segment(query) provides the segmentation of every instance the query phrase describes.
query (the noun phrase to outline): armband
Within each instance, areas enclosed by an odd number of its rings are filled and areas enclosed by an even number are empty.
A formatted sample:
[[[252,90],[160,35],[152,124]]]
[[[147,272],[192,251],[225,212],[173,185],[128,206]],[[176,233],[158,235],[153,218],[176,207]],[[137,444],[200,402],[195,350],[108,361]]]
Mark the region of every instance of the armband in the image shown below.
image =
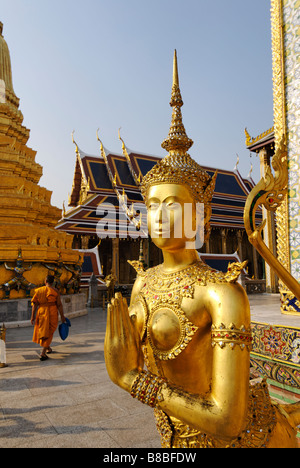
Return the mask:
[[[162,388],[167,386],[166,381],[162,378],[151,373],[142,371],[138,375],[134,381],[132,385],[130,393],[132,397],[137,399],[143,403],[148,405],[151,407],[156,407],[159,402],[163,401],[163,397],[160,392]]]
[[[213,325],[211,326],[212,338],[212,344],[213,348],[217,343],[221,349],[228,345],[233,349],[237,344],[242,350],[246,348],[250,351],[252,347],[252,337],[251,328],[246,329],[243,325],[238,329],[234,324],[230,324],[227,328],[222,322],[219,326]]]

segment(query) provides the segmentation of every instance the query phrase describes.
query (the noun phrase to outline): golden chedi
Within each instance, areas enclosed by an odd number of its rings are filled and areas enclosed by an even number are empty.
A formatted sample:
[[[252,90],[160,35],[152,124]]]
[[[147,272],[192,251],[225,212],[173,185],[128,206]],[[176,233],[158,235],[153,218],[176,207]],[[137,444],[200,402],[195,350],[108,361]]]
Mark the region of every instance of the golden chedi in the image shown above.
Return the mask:
[[[36,152],[27,146],[30,131],[22,125],[23,115],[19,108],[19,100],[14,91],[9,50],[3,35],[3,24],[0,22],[0,299],[9,298],[21,298],[29,295],[32,287],[42,285],[49,270],[43,263],[56,265],[59,260],[70,265],[74,265],[78,262],[79,256],[78,252],[72,250],[72,236],[55,230],[55,226],[61,216],[61,210],[51,205],[51,192],[38,184],[42,174],[42,168],[35,160]],[[66,281],[71,277],[71,273],[64,269],[61,280]]]
[[[271,401],[265,381],[252,385],[250,379],[250,352],[251,348],[250,307],[245,291],[237,280],[244,263],[230,264],[226,273],[213,270],[201,261],[195,248],[189,248],[196,235],[183,232],[181,236],[175,235],[179,226],[183,224],[188,204],[193,208],[191,219],[195,225],[197,203],[204,203],[205,207],[202,219],[202,230],[206,225],[206,236],[209,232],[208,218],[214,182],[187,154],[192,142],[186,135],[181,119],[181,101],[175,53],[173,86],[171,105],[173,109],[170,133],[163,145],[170,153],[152,169],[144,178],[141,185],[148,212],[148,228],[153,242],[162,250],[164,263],[144,271],[139,262],[132,262],[138,273],[133,289],[129,309],[126,300],[118,293],[108,306],[107,325],[104,349],[107,370],[112,381],[141,402],[153,407],[163,448],[250,447],[297,447],[296,427],[300,422],[300,405],[275,406]]]

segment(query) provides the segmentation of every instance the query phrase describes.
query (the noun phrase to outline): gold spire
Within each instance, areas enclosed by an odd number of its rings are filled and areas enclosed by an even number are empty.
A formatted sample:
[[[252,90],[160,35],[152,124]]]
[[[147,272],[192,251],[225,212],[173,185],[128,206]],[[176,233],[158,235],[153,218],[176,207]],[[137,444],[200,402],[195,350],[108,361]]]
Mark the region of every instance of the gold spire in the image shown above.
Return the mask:
[[[173,86],[177,86],[179,89],[179,82],[178,71],[177,56],[177,52],[175,48],[174,52],[173,67]]]
[[[13,87],[11,64],[9,49],[7,44],[3,36],[3,24],[4,23],[0,22],[0,87],[1,85],[0,92],[2,95],[2,101],[0,95],[0,102],[7,102],[12,104],[18,108],[19,104],[19,100],[16,96]]]
[[[7,44],[3,36],[3,24],[4,23],[0,22],[0,78],[4,81],[6,88],[10,90],[11,91],[13,91],[12,78],[11,63],[9,51]]]
[[[161,146],[167,151],[171,154],[185,155],[188,150],[193,144],[193,142],[186,134],[182,119],[181,106],[182,108],[183,103],[179,86],[178,70],[177,57],[177,53],[175,49],[174,53],[173,70],[173,81],[171,98],[170,105],[173,108],[171,125],[170,128],[168,138],[164,140]]]

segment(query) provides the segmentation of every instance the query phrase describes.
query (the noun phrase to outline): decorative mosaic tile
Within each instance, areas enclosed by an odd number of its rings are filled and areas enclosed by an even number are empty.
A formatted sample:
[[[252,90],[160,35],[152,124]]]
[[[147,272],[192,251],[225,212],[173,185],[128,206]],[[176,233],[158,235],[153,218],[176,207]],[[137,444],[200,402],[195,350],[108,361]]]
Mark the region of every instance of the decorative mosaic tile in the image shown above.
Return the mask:
[[[300,328],[270,325],[257,322],[252,322],[251,324],[253,341],[253,347],[251,353],[251,356],[256,354],[265,356],[279,362],[283,362],[292,364],[298,366],[298,373],[300,370]]]
[[[291,387],[297,389],[299,393],[300,387],[300,373],[298,369],[284,365],[280,364],[275,361],[265,360],[255,355],[250,359],[250,366],[257,371],[259,375],[276,381],[285,386]]]
[[[286,117],[288,134],[289,182],[288,190],[289,202],[289,230],[290,250],[291,272],[294,277],[300,281],[300,265],[299,260],[300,238],[300,184],[299,180],[300,166],[300,63],[299,59],[300,45],[300,0],[284,0],[283,7],[284,31],[285,61],[286,101],[287,105],[286,110],[287,114]]]

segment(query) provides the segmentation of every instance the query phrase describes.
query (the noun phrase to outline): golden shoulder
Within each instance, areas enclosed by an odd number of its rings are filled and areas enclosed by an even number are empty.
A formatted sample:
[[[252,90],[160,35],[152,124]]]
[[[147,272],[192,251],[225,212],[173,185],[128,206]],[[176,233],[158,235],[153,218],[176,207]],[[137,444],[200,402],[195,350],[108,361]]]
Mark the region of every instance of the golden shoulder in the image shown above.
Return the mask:
[[[128,260],[128,262],[136,271],[140,276],[144,276],[146,270],[145,270],[143,262],[137,260],[133,260],[133,261]]]
[[[232,283],[236,282],[242,271],[245,267],[247,263],[247,260],[243,262],[236,262],[228,264],[227,272],[223,272],[213,269],[201,261],[188,267],[182,271],[169,274],[162,274],[161,265],[145,270],[143,262],[137,261],[128,261],[128,263],[135,269],[139,276],[145,277],[146,276],[150,279],[152,278],[154,282],[160,281],[161,282],[164,277],[170,286],[170,280],[174,279],[178,285],[179,278],[183,280],[205,286],[209,283]]]

